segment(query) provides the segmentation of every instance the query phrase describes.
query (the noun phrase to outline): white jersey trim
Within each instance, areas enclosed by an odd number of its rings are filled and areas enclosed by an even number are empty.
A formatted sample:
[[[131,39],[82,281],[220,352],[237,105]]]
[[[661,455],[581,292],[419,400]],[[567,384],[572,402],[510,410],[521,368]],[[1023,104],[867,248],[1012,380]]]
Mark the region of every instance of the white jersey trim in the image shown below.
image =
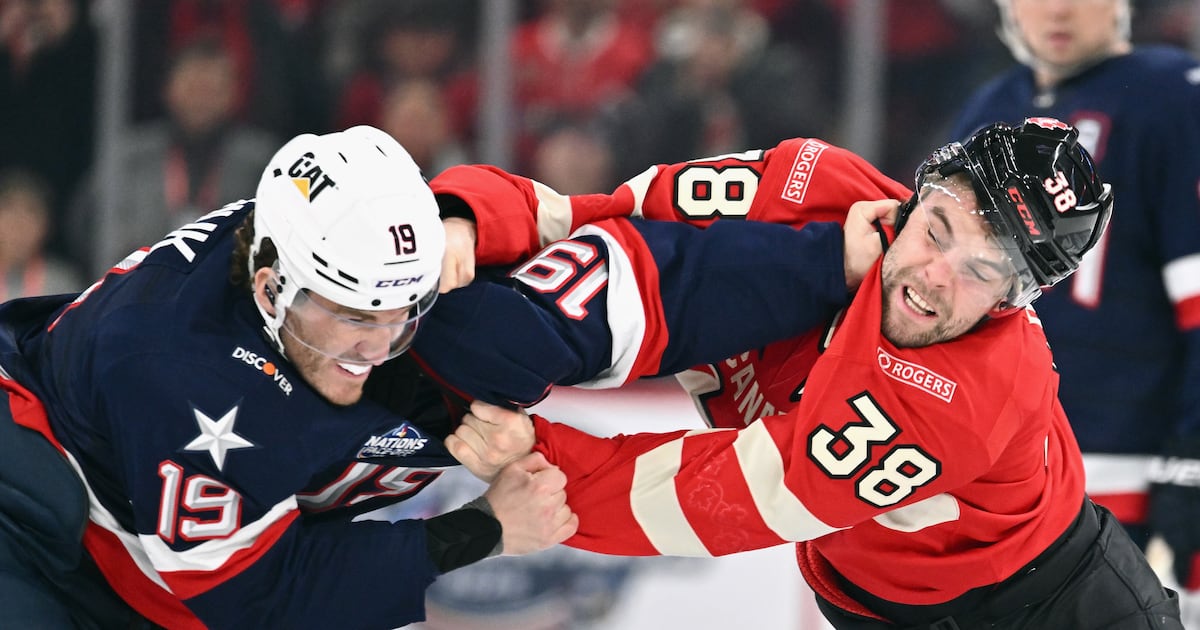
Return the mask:
[[[1163,274],[1165,288],[1172,303],[1178,304],[1190,298],[1200,296],[1200,254],[1193,254],[1173,260],[1164,267]]]
[[[291,496],[277,504],[260,519],[240,529],[230,537],[208,541],[184,552],[177,552],[171,549],[156,534],[133,534],[122,528],[113,514],[107,510],[95,495],[74,456],[69,452],[65,452],[66,457],[88,493],[90,520],[116,537],[139,570],[152,582],[167,592],[172,592],[159,572],[192,571],[211,571],[220,567],[239,551],[252,547],[258,537],[270,527],[290,513],[298,509],[295,497]]]
[[[635,217],[642,217],[644,213],[643,205],[649,188],[659,173],[658,166],[652,166],[624,183],[631,191],[634,197],[634,204],[630,216]]]
[[[554,241],[567,238],[572,222],[572,212],[570,198],[555,191],[549,187],[535,180],[531,180],[538,201],[536,221],[538,234],[540,242],[539,246],[543,247]]]
[[[700,557],[713,556],[691,526],[676,493],[675,478],[679,471],[685,437],[704,430],[687,432],[684,436],[661,445],[637,458],[630,495],[630,507],[634,517],[651,543],[661,555]]]
[[[1150,483],[1149,477],[1152,457],[1148,455],[1126,455],[1083,453],[1086,491],[1091,495],[1105,494],[1140,493],[1149,491]]]
[[[620,245],[610,233],[593,225],[585,225],[572,233],[572,237],[590,235],[602,238],[608,249],[608,292],[607,297],[608,321],[612,342],[610,367],[588,381],[576,386],[587,389],[600,389],[618,387],[626,382],[641,351],[641,347],[646,334],[645,308],[642,301],[633,265]]]
[[[257,539],[261,537],[267,529],[298,509],[296,497],[290,496],[275,505],[259,519],[238,529],[230,537],[210,540],[185,551],[174,551],[158,535],[140,533],[139,537],[149,558],[158,569],[165,572],[188,571],[215,571],[227,562],[235,553],[253,547]]]
[[[752,423],[740,432],[733,445],[742,471],[759,513],[769,528],[783,539],[791,541],[810,540],[841,529],[827,524],[816,517],[785,483],[785,469],[782,457],[765,424],[761,420]]]

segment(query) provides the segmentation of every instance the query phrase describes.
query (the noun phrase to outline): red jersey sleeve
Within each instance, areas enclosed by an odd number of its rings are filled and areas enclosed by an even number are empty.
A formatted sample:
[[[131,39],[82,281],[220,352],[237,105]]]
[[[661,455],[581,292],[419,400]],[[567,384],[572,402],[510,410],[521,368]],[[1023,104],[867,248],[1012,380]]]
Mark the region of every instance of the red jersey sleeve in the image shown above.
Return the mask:
[[[772,149],[723,155],[674,164],[653,166],[626,182],[610,194],[563,195],[538,182],[489,166],[459,166],[449,169],[430,182],[435,193],[459,197],[471,208],[478,226],[477,260],[483,265],[513,263],[523,260],[548,243],[565,238],[582,225],[619,216],[686,222],[703,227],[719,219],[745,219],[793,225],[798,228],[813,221],[843,221],[850,205],[860,200],[905,199],[912,193],[903,185],[891,179],[856,154],[817,139],[797,138],[786,140]]]

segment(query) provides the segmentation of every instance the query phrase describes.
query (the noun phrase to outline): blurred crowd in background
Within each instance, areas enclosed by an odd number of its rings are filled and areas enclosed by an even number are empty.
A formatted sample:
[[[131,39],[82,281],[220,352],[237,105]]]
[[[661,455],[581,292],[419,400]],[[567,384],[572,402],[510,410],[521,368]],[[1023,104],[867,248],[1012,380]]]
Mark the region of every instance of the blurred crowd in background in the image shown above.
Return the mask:
[[[481,36],[485,0],[129,0],[132,38],[127,129],[111,154],[116,167],[101,170],[96,163],[100,43],[96,14],[105,0],[0,0],[0,298],[80,290],[135,248],[153,243],[169,230],[228,202],[253,196],[261,168],[282,141],[299,132],[319,133],[365,123],[385,129],[405,145],[429,178],[453,164],[479,161]],[[844,145],[845,22],[855,0],[520,0],[510,35],[513,163],[501,165],[568,193],[607,191],[652,164],[773,146],[786,137],[813,136]],[[892,0],[880,28],[887,67],[879,168],[905,182],[930,148],[945,142],[948,124],[969,92],[1012,60],[996,36],[996,6],[987,0]],[[1168,42],[1196,50],[1200,6],[1195,0],[1135,1],[1134,42]],[[113,195],[112,213],[103,217],[96,211],[101,193]]]

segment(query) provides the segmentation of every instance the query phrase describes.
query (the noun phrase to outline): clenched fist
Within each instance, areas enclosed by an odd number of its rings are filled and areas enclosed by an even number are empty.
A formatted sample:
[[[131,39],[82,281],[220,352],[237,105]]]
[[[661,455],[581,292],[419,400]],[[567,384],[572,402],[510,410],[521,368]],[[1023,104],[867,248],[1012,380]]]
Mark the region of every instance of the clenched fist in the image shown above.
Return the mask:
[[[506,465],[531,452],[535,442],[535,437],[533,425],[527,414],[476,401],[470,406],[471,412],[463,418],[462,423],[444,442],[447,450],[477,477],[486,482],[491,482]]]
[[[565,540],[574,534],[578,527],[578,519],[566,504],[566,477],[558,467],[552,465],[539,453],[531,453],[514,461],[502,469],[484,494],[502,528],[502,555],[523,555],[548,548]]]

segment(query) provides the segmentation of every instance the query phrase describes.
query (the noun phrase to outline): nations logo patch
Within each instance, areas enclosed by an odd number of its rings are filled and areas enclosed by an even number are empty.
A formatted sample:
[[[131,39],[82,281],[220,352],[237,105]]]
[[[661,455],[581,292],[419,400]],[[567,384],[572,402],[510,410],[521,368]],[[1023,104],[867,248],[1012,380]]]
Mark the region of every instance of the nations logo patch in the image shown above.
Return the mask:
[[[429,441],[429,438],[424,437],[417,428],[406,422],[380,436],[371,436],[365,443],[356,456],[357,459],[366,459],[380,457],[405,457],[413,454],[423,449]]]

